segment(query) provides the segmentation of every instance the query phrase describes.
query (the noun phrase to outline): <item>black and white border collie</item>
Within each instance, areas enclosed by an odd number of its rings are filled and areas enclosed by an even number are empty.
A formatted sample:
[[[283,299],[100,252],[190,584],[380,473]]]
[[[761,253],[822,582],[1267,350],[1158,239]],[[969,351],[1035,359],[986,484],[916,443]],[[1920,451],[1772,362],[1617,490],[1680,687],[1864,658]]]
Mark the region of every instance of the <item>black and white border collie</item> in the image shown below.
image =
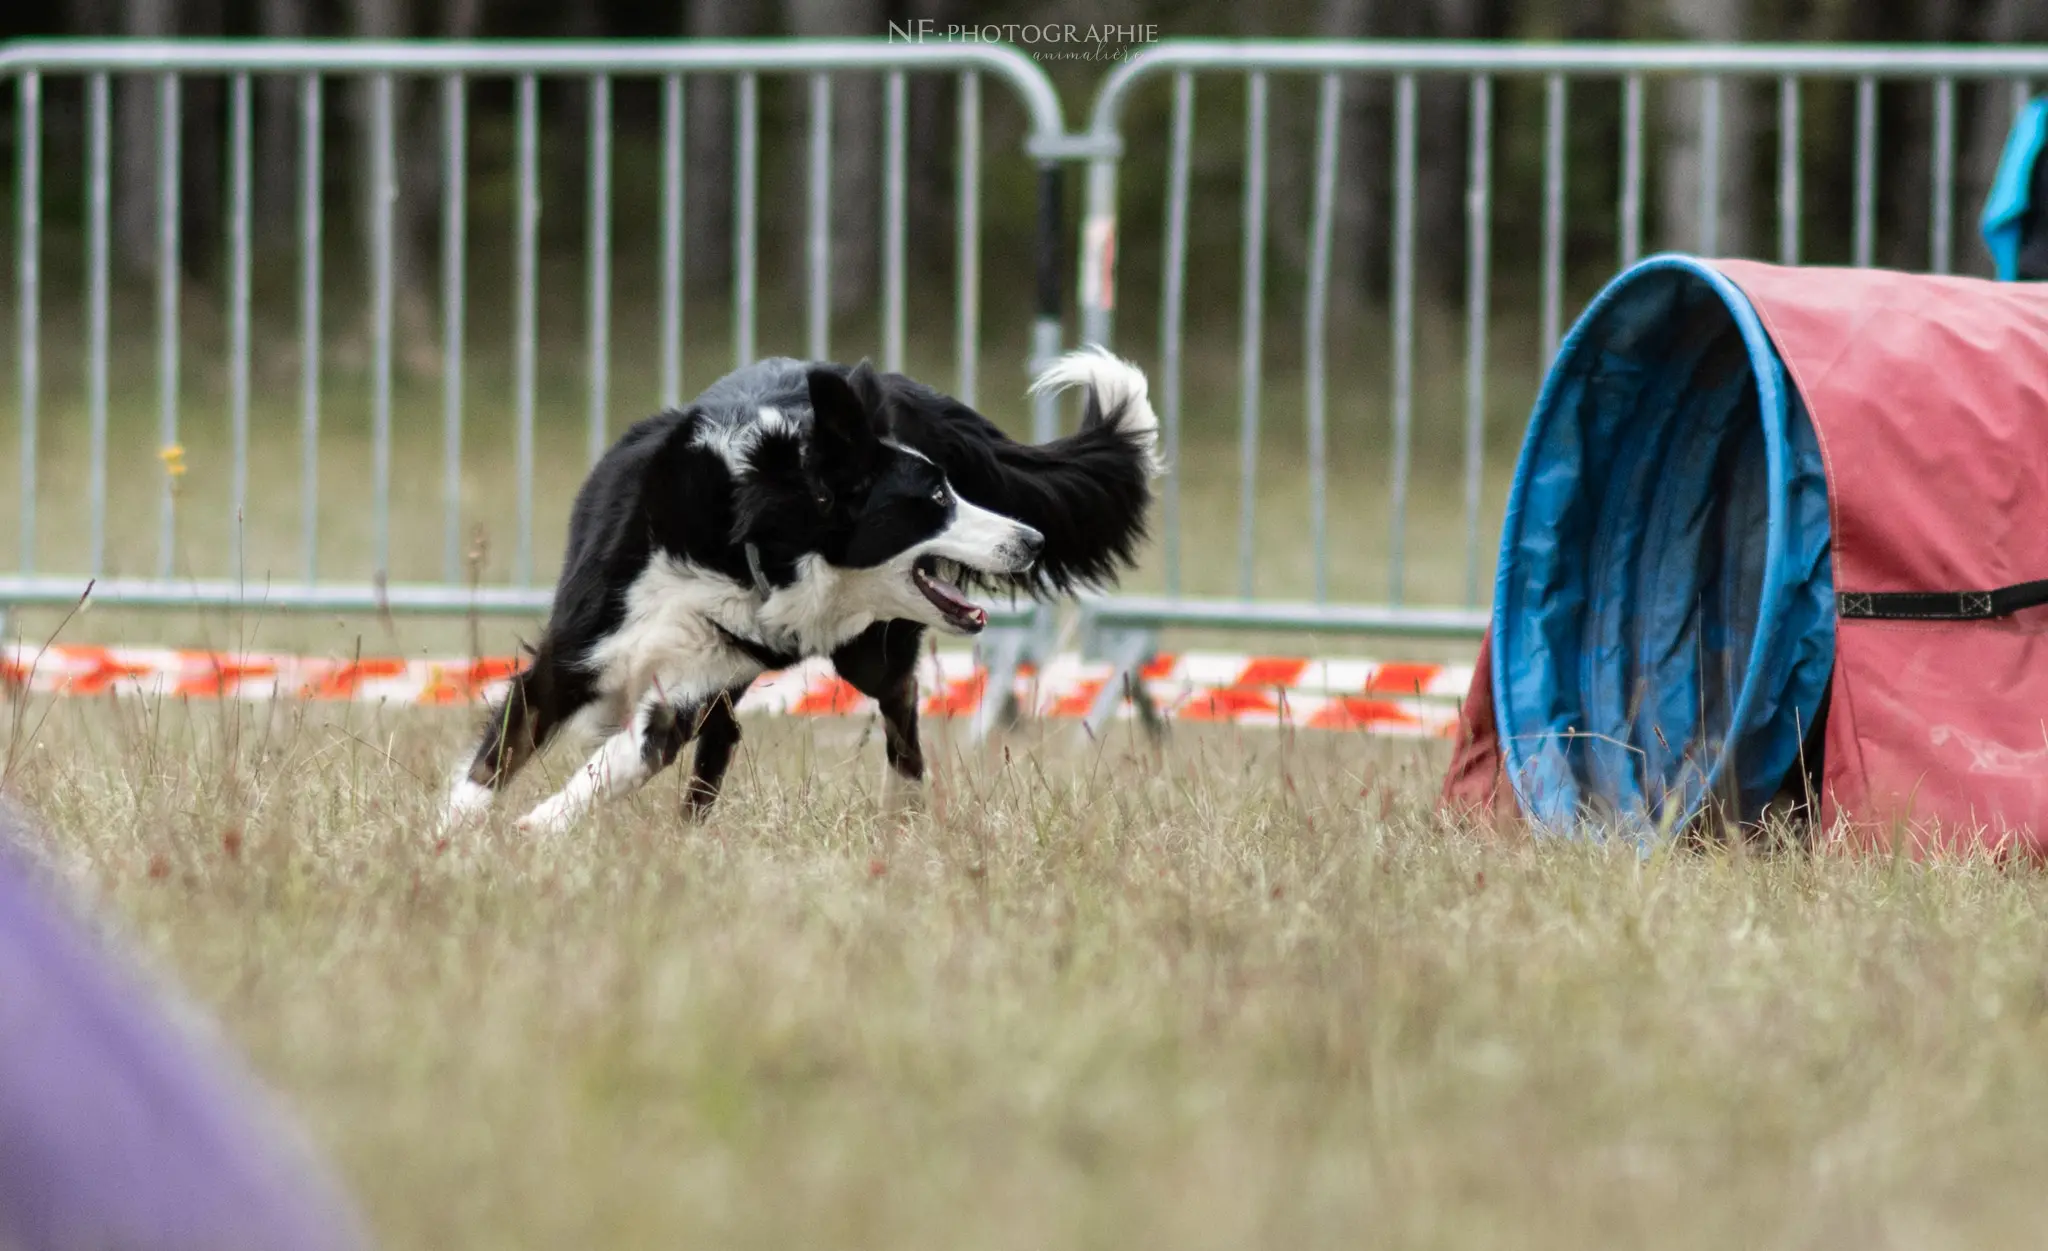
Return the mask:
[[[880,704],[892,802],[923,779],[914,670],[924,629],[972,636],[988,619],[961,587],[1048,593],[1111,583],[1134,560],[1158,472],[1157,423],[1141,370],[1103,350],[1068,353],[1034,382],[1033,391],[1086,390],[1080,431],[1043,445],[1017,444],[970,407],[900,374],[776,357],[743,368],[716,382],[687,407],[638,422],[595,466],[576,498],[551,615],[526,667],[490,714],[472,762],[456,775],[445,818],[452,823],[481,813],[526,762],[563,728],[602,744],[561,790],[520,819],[522,830],[565,830],[598,800],[636,790],[696,740],[685,809],[698,818],[714,803],[740,734],[733,706],[757,676],[807,657],[829,656],[841,677]]]

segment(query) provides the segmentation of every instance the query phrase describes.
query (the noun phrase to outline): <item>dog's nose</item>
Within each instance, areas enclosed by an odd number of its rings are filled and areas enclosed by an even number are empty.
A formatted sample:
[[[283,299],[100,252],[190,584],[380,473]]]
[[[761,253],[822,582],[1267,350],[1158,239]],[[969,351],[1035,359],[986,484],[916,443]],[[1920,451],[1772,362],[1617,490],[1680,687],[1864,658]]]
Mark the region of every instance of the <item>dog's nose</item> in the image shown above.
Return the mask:
[[[1021,556],[1027,561],[1035,561],[1042,552],[1044,545],[1044,536],[1039,531],[1027,526],[1020,526],[1017,543]]]

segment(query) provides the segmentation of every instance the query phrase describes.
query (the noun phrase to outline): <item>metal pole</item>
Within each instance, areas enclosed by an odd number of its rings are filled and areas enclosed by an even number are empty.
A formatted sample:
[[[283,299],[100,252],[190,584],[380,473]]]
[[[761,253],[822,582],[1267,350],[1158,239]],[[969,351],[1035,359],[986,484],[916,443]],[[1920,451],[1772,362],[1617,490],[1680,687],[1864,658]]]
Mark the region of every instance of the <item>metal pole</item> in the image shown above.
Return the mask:
[[[374,569],[380,577],[388,577],[390,566],[391,411],[394,289],[395,202],[397,198],[393,78],[381,73],[372,80],[373,143],[372,274],[372,400]]]
[[[462,576],[463,547],[461,530],[464,354],[466,322],[466,83],[460,75],[450,75],[442,80],[443,162],[443,208],[441,245],[443,324],[443,502],[444,522],[443,578],[452,584]]]
[[[236,74],[230,82],[230,158],[229,223],[230,281],[229,410],[232,454],[230,572],[238,580],[246,574],[245,530],[247,522],[251,328],[251,81],[247,74]]]
[[[1304,376],[1309,496],[1309,520],[1313,567],[1314,599],[1320,604],[1328,599],[1328,560],[1325,509],[1326,505],[1327,308],[1331,265],[1338,135],[1342,82],[1334,72],[1321,78],[1314,162],[1314,184],[1309,267],[1304,315]]]
[[[533,518],[535,457],[534,443],[537,336],[537,228],[541,207],[538,186],[538,84],[533,74],[520,76],[517,86],[517,166],[515,272],[515,465],[517,520],[514,578],[516,585],[531,585],[534,572]]]
[[[661,361],[660,404],[665,409],[675,409],[681,406],[683,376],[684,148],[684,97],[682,76],[670,73],[662,78],[661,259],[659,320]]]
[[[166,73],[159,76],[158,109],[158,278],[159,450],[166,458],[160,494],[158,576],[165,579],[172,576],[176,541],[176,475],[171,457],[179,442],[180,230],[180,83],[175,74]]]
[[[1267,154],[1268,79],[1262,72],[1249,75],[1246,123],[1246,169],[1243,194],[1243,231],[1241,284],[1240,403],[1240,497],[1238,583],[1241,598],[1253,597],[1256,560],[1256,477],[1260,432],[1261,366]]]
[[[1389,564],[1389,603],[1400,605],[1404,595],[1405,543],[1412,437],[1414,346],[1414,277],[1417,95],[1415,75],[1403,73],[1396,82],[1395,224],[1392,287],[1392,423],[1391,510]]]
[[[611,82],[608,76],[594,76],[589,83],[587,243],[588,378],[586,455],[588,463],[595,465],[608,445],[610,291],[611,281]]]
[[[956,390],[961,401],[972,408],[977,401],[980,279],[980,230],[981,98],[979,74],[969,72],[959,75],[956,205]]]
[[[21,506],[18,567],[25,573],[34,570],[36,541],[39,380],[39,311],[40,211],[41,75],[30,71],[18,80],[19,129],[17,199],[18,220],[20,471]]]
[[[301,539],[304,582],[315,582],[318,569],[318,536],[322,247],[322,81],[317,74],[307,73],[300,82],[300,310],[301,334]]]
[[[107,541],[109,312],[110,262],[110,82],[107,73],[94,73],[88,81],[87,276],[89,297],[87,368],[87,399],[91,449],[88,492],[90,517],[90,569],[96,577],[104,573]]]
[[[1492,108],[1492,80],[1480,74],[1471,81],[1469,183],[1467,202],[1467,281],[1465,459],[1466,582],[1465,604],[1476,607],[1479,601],[1481,549],[1480,517],[1482,508],[1490,249]],[[1625,252],[1634,250],[1635,240],[1625,240]]]

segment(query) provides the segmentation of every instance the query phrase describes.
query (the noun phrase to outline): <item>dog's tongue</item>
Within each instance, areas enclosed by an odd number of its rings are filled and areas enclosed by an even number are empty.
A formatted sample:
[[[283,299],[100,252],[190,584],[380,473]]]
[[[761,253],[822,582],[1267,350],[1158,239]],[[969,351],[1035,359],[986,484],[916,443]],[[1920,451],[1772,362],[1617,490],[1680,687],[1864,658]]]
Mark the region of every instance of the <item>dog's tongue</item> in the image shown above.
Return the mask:
[[[916,580],[919,588],[926,598],[950,618],[977,629],[986,624],[986,612],[966,598],[958,588],[947,582],[918,570]]]

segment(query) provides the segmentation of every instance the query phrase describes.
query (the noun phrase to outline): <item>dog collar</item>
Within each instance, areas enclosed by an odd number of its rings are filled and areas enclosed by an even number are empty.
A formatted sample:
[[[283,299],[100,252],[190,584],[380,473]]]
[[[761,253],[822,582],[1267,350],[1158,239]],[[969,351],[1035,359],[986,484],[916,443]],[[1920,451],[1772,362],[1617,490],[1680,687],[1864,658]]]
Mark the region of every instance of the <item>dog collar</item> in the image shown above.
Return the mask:
[[[758,548],[755,544],[748,542],[743,545],[743,552],[756,592],[763,601],[767,600],[772,594],[773,589],[764,572]]]
[[[727,645],[752,659],[765,670],[778,671],[794,665],[802,657],[799,652],[778,647],[774,645],[749,639],[713,620],[712,627]]]

